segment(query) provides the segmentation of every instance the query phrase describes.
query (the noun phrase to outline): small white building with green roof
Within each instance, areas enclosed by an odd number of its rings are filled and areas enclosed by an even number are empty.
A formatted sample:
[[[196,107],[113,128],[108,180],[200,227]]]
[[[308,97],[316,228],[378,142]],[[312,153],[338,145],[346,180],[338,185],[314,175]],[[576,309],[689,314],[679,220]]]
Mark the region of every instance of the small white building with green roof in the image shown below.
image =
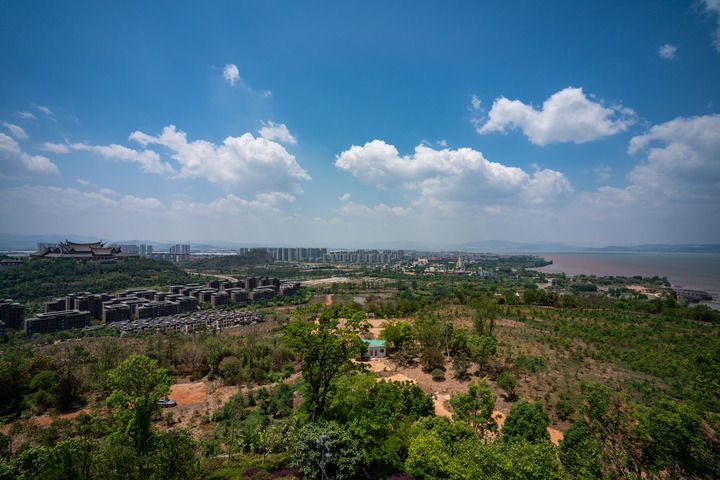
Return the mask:
[[[386,358],[386,345],[385,340],[363,339],[363,341],[367,346],[367,351],[363,354],[363,358]]]

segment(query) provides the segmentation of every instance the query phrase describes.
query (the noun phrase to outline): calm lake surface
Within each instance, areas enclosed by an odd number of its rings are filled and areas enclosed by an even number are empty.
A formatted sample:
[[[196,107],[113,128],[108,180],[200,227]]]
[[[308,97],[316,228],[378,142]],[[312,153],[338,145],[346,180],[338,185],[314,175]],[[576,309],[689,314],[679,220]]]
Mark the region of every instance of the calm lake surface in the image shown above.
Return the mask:
[[[540,253],[535,254],[553,262],[551,265],[536,270],[549,273],[563,272],[569,275],[577,275],[582,274],[604,276],[628,276],[641,275],[646,277],[665,276],[673,286],[706,291],[713,296],[712,308],[720,308],[720,254],[674,253]]]

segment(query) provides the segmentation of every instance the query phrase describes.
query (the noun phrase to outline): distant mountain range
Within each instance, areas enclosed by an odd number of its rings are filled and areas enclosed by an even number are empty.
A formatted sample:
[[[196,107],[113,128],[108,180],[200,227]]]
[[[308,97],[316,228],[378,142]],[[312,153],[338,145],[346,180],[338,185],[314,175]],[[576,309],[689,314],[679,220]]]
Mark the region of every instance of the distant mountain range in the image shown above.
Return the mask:
[[[193,250],[229,249],[243,247],[269,246],[274,247],[301,246],[326,246],[330,248],[401,249],[411,250],[440,251],[490,252],[505,253],[568,253],[572,252],[587,253],[720,253],[720,244],[645,244],[629,246],[620,245],[600,247],[591,247],[575,246],[553,242],[520,242],[497,240],[488,240],[455,244],[441,244],[429,242],[408,241],[364,242],[346,246],[332,245],[294,245],[278,242],[270,244],[263,244],[247,242],[218,241],[188,242],[181,241],[123,240],[103,239],[110,243],[127,244],[149,244],[160,250],[165,249],[173,243],[190,243]],[[0,250],[34,250],[38,243],[56,243],[67,239],[79,242],[87,242],[98,241],[97,237],[67,234],[29,235],[5,234],[0,232]]]
[[[466,243],[453,246],[453,250],[473,252],[513,252],[536,253],[541,252],[548,253],[581,252],[590,253],[666,253],[720,253],[720,244],[645,244],[625,246],[615,246],[593,247],[573,246],[560,243],[546,242],[536,242],[532,243],[490,240],[485,241]]]

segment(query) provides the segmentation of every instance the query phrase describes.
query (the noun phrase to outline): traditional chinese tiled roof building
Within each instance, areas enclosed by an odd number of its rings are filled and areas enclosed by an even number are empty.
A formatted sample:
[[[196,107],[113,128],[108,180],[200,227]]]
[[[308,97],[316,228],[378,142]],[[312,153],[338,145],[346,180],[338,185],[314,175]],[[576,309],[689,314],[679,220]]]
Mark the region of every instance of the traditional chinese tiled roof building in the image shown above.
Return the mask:
[[[101,241],[89,243],[83,243],[71,242],[66,240],[54,246],[46,246],[34,255],[41,258],[70,258],[82,260],[109,260],[126,256],[118,246],[107,246]]]

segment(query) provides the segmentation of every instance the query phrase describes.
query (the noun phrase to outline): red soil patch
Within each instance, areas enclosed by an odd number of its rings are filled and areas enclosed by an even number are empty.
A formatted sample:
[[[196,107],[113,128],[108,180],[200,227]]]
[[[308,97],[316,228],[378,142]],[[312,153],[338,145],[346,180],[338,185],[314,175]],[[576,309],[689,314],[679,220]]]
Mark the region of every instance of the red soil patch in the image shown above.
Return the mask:
[[[181,383],[172,385],[169,397],[177,402],[178,405],[190,405],[204,402],[207,398],[208,394],[208,387],[206,382],[195,382],[191,383]]]

